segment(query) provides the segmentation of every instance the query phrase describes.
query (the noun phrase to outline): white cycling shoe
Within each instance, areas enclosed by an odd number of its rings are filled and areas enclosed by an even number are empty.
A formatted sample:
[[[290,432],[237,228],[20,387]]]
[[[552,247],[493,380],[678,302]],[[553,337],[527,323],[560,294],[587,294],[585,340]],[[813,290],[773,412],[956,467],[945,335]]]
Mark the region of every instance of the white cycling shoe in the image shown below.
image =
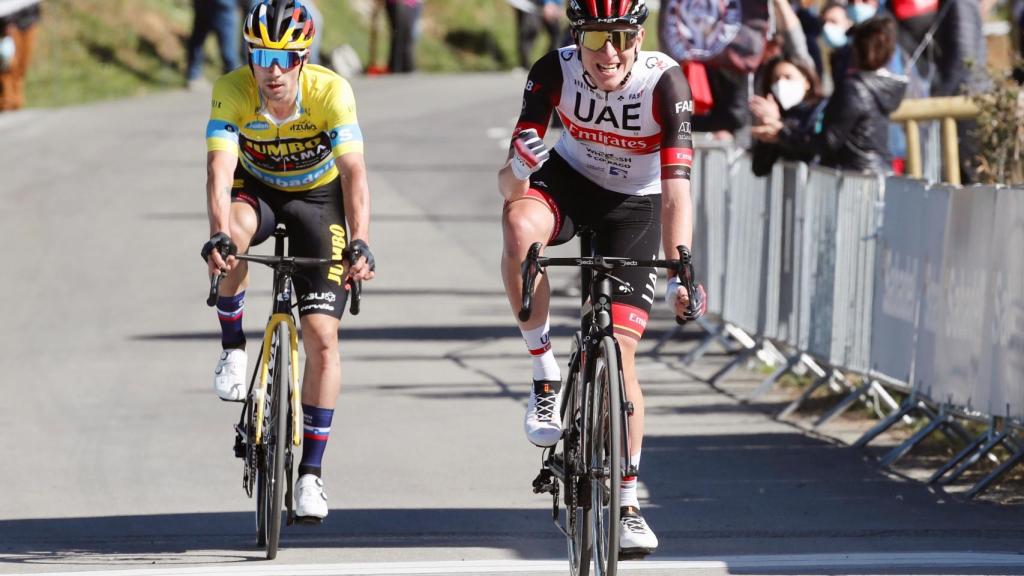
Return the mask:
[[[654,552],[658,546],[658,539],[646,522],[638,509],[632,506],[623,506],[620,512],[620,531],[619,542],[620,552],[626,554],[648,554]]]
[[[322,479],[312,474],[304,474],[297,480],[295,488],[295,515],[299,521],[309,521],[318,522],[328,515],[327,497],[324,491]]]
[[[221,400],[235,402],[244,401],[246,392],[245,377],[247,369],[247,353],[241,349],[227,349],[222,351],[215,371],[214,388]]]
[[[559,383],[543,382],[535,382],[529,401],[524,421],[524,427],[528,440],[533,444],[539,447],[547,447],[554,446],[561,437],[561,425],[559,419],[559,393],[554,389]]]

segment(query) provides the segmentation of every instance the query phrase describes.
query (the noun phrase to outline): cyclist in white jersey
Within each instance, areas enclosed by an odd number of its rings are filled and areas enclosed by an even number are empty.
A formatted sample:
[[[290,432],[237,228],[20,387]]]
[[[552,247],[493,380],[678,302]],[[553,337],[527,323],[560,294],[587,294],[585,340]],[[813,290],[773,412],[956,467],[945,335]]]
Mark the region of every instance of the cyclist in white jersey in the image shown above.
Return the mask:
[[[516,126],[508,161],[499,172],[499,190],[504,197],[502,274],[513,313],[518,314],[521,303],[520,266],[532,242],[555,245],[572,240],[579,225],[595,230],[598,252],[604,255],[656,259],[660,245],[667,257],[676,257],[678,245],[690,246],[693,223],[689,181],[692,156],[690,121],[693,105],[688,84],[676,62],[660,52],[640,51],[648,10],[643,0],[568,0],[567,14],[576,44],[547,54],[533,65],[525,87],[522,112]],[[539,277],[531,320],[519,325],[533,360],[533,386],[524,424],[529,441],[538,446],[554,446],[561,434],[557,411],[561,376],[549,339],[549,286],[545,275]],[[657,275],[655,269],[629,268],[615,274],[634,288],[631,294],[618,298],[613,308],[613,326],[621,348],[627,398],[634,406],[629,428],[632,463],[639,469],[644,425],[644,400],[635,369],[635,354],[655,298]],[[640,512],[635,475],[622,479],[620,548],[625,552],[652,552],[659,543]],[[664,295],[678,316],[693,320],[703,314],[706,305],[702,287],[693,296],[672,277]],[[556,111],[565,129],[552,151],[542,141],[552,113]],[[695,312],[686,315],[692,297]]]

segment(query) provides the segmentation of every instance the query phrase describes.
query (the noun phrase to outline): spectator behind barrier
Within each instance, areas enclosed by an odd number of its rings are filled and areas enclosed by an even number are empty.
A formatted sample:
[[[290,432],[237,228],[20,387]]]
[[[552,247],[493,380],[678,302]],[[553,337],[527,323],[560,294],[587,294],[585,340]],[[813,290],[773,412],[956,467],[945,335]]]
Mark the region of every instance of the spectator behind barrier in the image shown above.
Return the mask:
[[[820,118],[825,105],[819,79],[813,70],[801,60],[779,56],[766,63],[759,72],[760,82],[758,94],[751,97],[750,106],[753,122],[751,134],[754,141],[752,147],[754,175],[761,176],[768,174],[777,159],[808,162],[814,159],[815,150],[806,145],[818,130]]]
[[[825,5],[821,12],[821,16],[823,35],[826,45],[830,48],[829,61],[831,73],[831,86],[830,93],[834,93],[841,85],[847,76],[852,70],[852,50],[849,40],[849,33],[853,23],[848,14],[846,6],[840,2],[833,0]]]
[[[4,9],[3,2],[0,2],[0,111],[8,111],[20,109],[25,105],[24,82],[30,61],[35,39],[37,24],[41,16],[39,1],[14,3],[19,7],[12,11]]]
[[[852,47],[855,69],[831,98],[825,109],[821,133],[809,140],[812,148],[821,154],[820,160],[823,165],[849,170],[872,170],[889,174],[891,158],[888,139],[889,115],[900,105],[907,88],[906,77],[893,74],[885,68],[895,52],[896,36],[896,24],[891,16],[883,15],[869,19],[853,28]]]

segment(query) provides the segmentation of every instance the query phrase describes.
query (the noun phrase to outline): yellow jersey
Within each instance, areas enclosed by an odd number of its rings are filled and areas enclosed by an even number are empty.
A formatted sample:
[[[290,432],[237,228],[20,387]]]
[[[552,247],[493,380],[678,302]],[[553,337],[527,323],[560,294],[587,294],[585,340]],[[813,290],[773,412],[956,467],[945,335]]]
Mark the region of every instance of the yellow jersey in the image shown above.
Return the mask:
[[[238,156],[242,168],[258,180],[276,189],[288,192],[307,191],[330,182],[339,175],[334,160],[349,152],[363,152],[363,139],[357,120],[355,100],[351,86],[345,79],[324,67],[307,63],[300,72],[295,114],[282,121],[277,121],[267,111],[250,67],[242,67],[220,77],[214,84],[211,113],[206,132],[207,151],[229,151]]]

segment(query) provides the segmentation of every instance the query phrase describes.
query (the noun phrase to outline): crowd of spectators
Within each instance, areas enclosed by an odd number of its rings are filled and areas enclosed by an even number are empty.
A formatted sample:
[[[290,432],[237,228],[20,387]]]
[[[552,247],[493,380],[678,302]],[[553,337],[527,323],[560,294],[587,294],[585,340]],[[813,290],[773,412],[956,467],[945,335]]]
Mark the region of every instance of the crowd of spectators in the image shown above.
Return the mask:
[[[695,91],[695,100],[708,101],[707,112],[694,118],[694,128],[711,134],[714,139],[732,140],[753,150],[755,174],[766,174],[777,159],[797,160],[852,170],[901,171],[905,145],[902,129],[887,121],[904,97],[956,96],[985,88],[976,63],[986,63],[982,21],[996,0],[724,0],[715,4],[696,0],[663,0],[660,28],[663,49],[682,63]],[[708,20],[724,21],[733,13],[743,15],[729,33],[727,27],[697,29],[678,16],[686,13],[692,23],[694,10],[720,10],[719,14],[706,14]],[[722,56],[732,50],[752,52],[749,34],[763,34],[764,42],[757,67]],[[970,181],[973,140],[969,122],[961,122],[961,173]],[[1017,16],[1024,18],[1024,7]]]

